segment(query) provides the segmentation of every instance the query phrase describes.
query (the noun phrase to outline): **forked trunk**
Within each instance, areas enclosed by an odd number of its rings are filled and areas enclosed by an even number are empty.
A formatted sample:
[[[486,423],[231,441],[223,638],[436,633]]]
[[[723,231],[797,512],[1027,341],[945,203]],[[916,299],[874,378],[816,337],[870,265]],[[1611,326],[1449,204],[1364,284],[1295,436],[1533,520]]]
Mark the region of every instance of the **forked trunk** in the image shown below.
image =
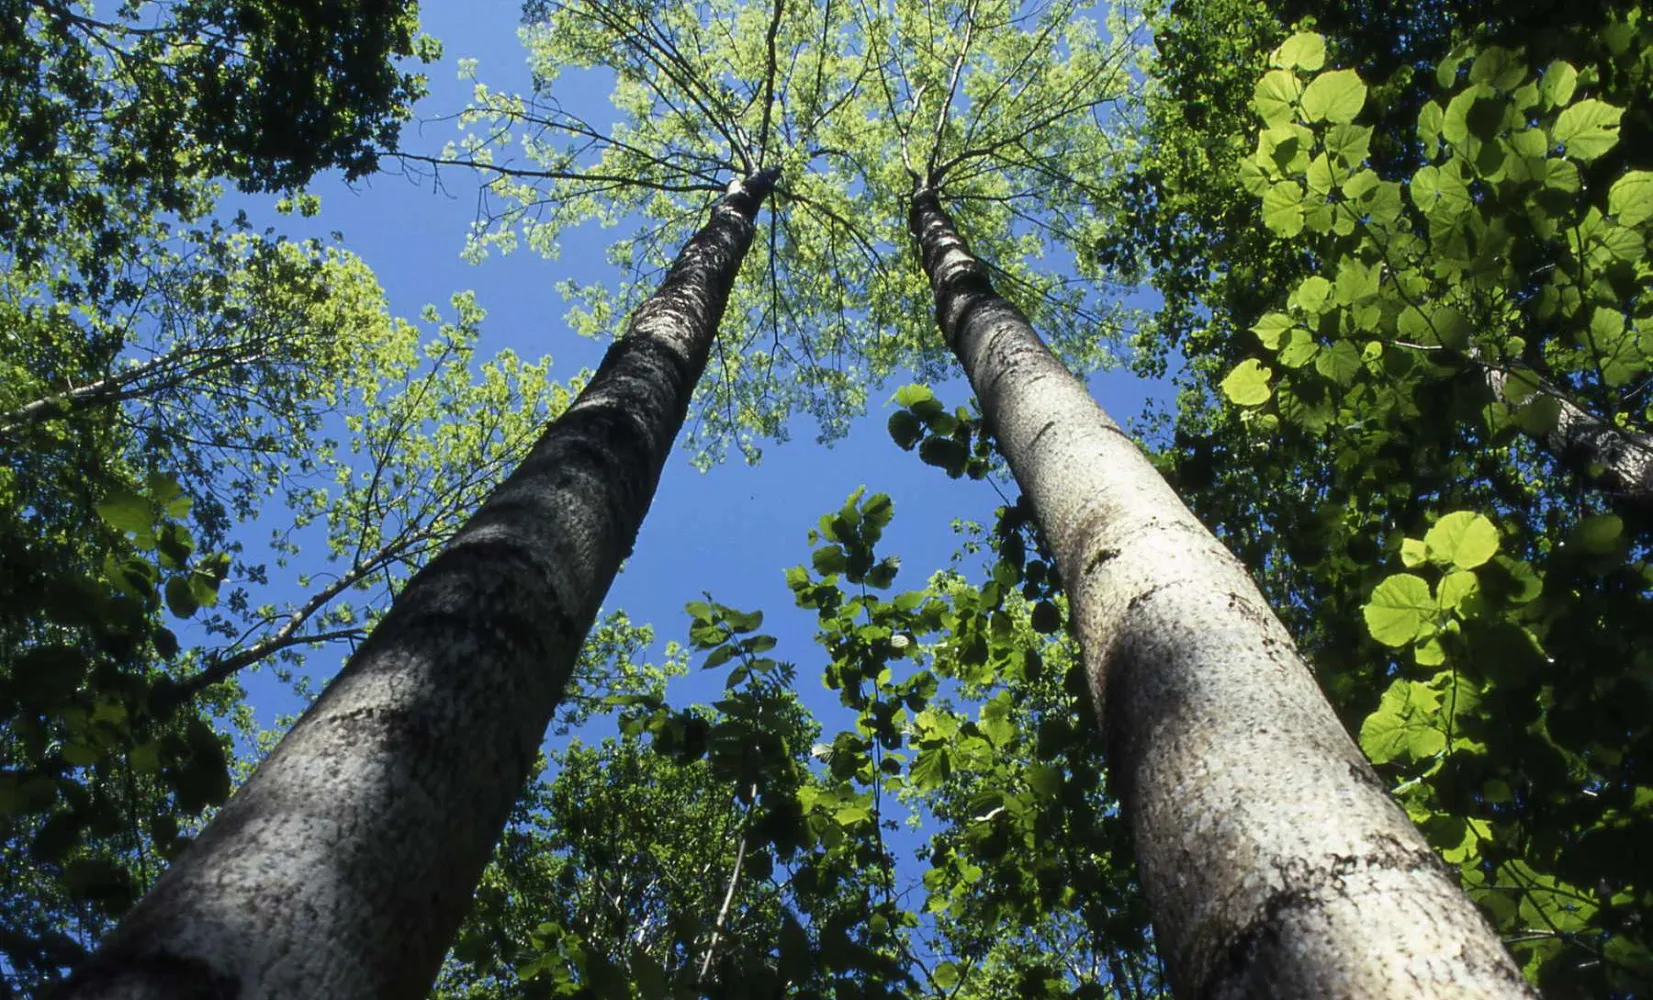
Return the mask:
[[[1141,878],[1172,987],[1178,996],[1327,998],[1512,997],[1531,995],[1498,940],[1384,788],[1323,697],[1307,667],[1241,564],[1193,517],[1138,449],[1042,343],[1023,315],[993,291],[982,264],[971,256],[933,192],[915,195],[909,222],[936,295],[938,323],[970,379],[988,424],[1032,506],[1059,565],[1108,749],[1110,770],[1133,828]]]
[[[633,316],[628,335],[612,347],[591,383],[436,559],[414,577],[361,649],[191,847],[116,929],[61,996],[68,998],[380,998],[424,996],[431,983],[530,767],[601,601],[634,541],[704,365],[741,261],[753,236],[753,217],[775,179],[767,170],[733,187],[683,251],[658,291]]]

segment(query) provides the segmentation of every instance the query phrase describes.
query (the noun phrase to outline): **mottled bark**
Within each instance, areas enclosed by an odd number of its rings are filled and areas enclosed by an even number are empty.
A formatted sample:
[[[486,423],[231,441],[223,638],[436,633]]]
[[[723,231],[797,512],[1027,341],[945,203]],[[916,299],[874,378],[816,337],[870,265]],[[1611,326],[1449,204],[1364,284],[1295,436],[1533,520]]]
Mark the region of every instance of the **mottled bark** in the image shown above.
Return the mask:
[[[605,359],[591,383],[437,558],[414,577],[358,653],[195,843],[116,929],[62,997],[74,998],[411,998],[426,993],[524,780],[596,612],[650,505],[664,461],[681,426],[773,174],[766,172],[732,187]]]
[[[1646,435],[1620,428],[1584,410],[1558,391],[1542,385],[1519,402],[1510,404],[1515,411],[1548,398],[1556,403],[1557,419],[1546,433],[1531,433],[1532,437],[1584,482],[1604,492],[1614,505],[1653,521],[1653,440]],[[1496,398],[1504,399],[1508,372],[1486,366],[1484,379]]]
[[[1404,998],[1521,997],[1529,993],[1499,941],[1392,800],[1321,694],[1309,670],[1241,564],[1196,520],[1128,437],[1045,347],[1022,314],[992,290],[984,267],[971,256],[932,192],[914,198],[910,223],[936,294],[938,323],[972,383],[989,427],[1029,500],[1058,562],[1107,745],[1111,772],[1133,830],[1142,881],[1173,990],[1180,997]]]

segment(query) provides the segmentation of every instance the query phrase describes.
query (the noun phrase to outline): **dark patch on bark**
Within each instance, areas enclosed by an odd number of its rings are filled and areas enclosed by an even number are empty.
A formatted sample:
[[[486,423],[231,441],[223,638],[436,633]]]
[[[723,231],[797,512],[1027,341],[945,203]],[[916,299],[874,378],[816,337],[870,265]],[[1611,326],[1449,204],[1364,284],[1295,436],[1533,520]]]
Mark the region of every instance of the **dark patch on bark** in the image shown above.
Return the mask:
[[[1104,547],[1098,550],[1087,563],[1084,569],[1085,574],[1090,574],[1103,565],[1119,556],[1120,552],[1115,548]]]
[[[163,952],[123,955],[118,950],[98,955],[93,961],[76,972],[65,985],[62,993],[91,998],[116,997],[126,1000],[234,1000],[242,995],[239,982],[233,977],[220,973],[202,960]]]
[[[1217,959],[1211,966],[1211,973],[1198,986],[1195,995],[1206,998],[1225,995],[1234,981],[1268,981],[1266,975],[1260,980],[1254,966],[1267,949],[1281,943],[1281,919],[1291,911],[1317,909],[1326,900],[1344,895],[1343,881],[1346,876],[1361,871],[1435,869],[1439,864],[1432,852],[1410,849],[1390,838],[1383,838],[1387,846],[1364,855],[1333,855],[1329,866],[1317,870],[1302,866],[1300,870],[1283,873],[1287,885],[1265,896],[1254,916],[1230,935],[1227,943],[1212,950]]]
[[[1165,588],[1161,585],[1155,585],[1132,596],[1127,603],[1127,607],[1129,611],[1135,611],[1144,603],[1149,600],[1156,594]]]

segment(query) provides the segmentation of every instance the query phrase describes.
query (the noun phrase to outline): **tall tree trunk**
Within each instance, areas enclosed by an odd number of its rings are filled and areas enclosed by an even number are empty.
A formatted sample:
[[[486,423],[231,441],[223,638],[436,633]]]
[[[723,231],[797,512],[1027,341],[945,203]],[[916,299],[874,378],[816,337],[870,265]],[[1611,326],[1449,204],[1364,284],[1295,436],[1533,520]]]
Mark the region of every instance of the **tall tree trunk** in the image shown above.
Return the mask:
[[[1190,513],[1129,438],[1047,349],[1021,313],[993,291],[982,263],[972,257],[931,190],[913,198],[909,222],[935,293],[939,326],[969,376],[988,425],[1032,505],[1061,570],[1120,798],[1133,830],[1142,881],[1172,988],[1181,997],[1218,998],[1258,996],[1317,998],[1509,997],[1530,995],[1503,947],[1384,788],[1327,703],[1291,640],[1242,566]]]
[[[685,248],[658,291],[633,315],[628,336],[614,344],[588,387],[437,558],[413,578],[369,639],[194,844],[105,941],[62,996],[74,998],[404,998],[426,993],[524,781],[584,640],[621,560],[629,553],[701,372],[774,173],[767,170],[733,186]]]

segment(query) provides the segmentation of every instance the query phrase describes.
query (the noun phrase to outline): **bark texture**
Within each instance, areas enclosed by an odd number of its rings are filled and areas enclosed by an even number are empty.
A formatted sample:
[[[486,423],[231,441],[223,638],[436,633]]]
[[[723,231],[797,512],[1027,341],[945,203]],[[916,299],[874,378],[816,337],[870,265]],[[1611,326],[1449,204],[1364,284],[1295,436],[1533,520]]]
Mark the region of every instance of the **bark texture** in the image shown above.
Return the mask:
[[[413,998],[426,994],[530,766],[599,605],[636,536],[702,370],[773,173],[765,172],[734,186],[682,252],[660,288],[633,316],[628,335],[614,345],[588,387],[437,558],[416,575],[357,654],[191,848],[116,929],[62,995],[67,998]]]
[[[1386,791],[1331,709],[1290,639],[1242,566],[1191,514],[1137,448],[1043,344],[1022,314],[992,290],[984,266],[971,256],[933,192],[919,192],[909,222],[935,293],[939,325],[972,383],[986,419],[1048,538],[1061,571],[1123,807],[1132,824],[1141,876],[1172,988],[1184,998],[1290,997],[1317,998],[1517,997],[1531,995],[1501,944]]]
[[[1547,433],[1531,435],[1561,463],[1589,484],[1607,494],[1611,502],[1646,519],[1653,519],[1653,440],[1646,435],[1619,428],[1583,409],[1560,393],[1541,386],[1520,404],[1510,404],[1517,410],[1543,399],[1553,399],[1557,408],[1556,421]],[[1504,399],[1508,372],[1488,367],[1484,369],[1486,382],[1496,399]]]

